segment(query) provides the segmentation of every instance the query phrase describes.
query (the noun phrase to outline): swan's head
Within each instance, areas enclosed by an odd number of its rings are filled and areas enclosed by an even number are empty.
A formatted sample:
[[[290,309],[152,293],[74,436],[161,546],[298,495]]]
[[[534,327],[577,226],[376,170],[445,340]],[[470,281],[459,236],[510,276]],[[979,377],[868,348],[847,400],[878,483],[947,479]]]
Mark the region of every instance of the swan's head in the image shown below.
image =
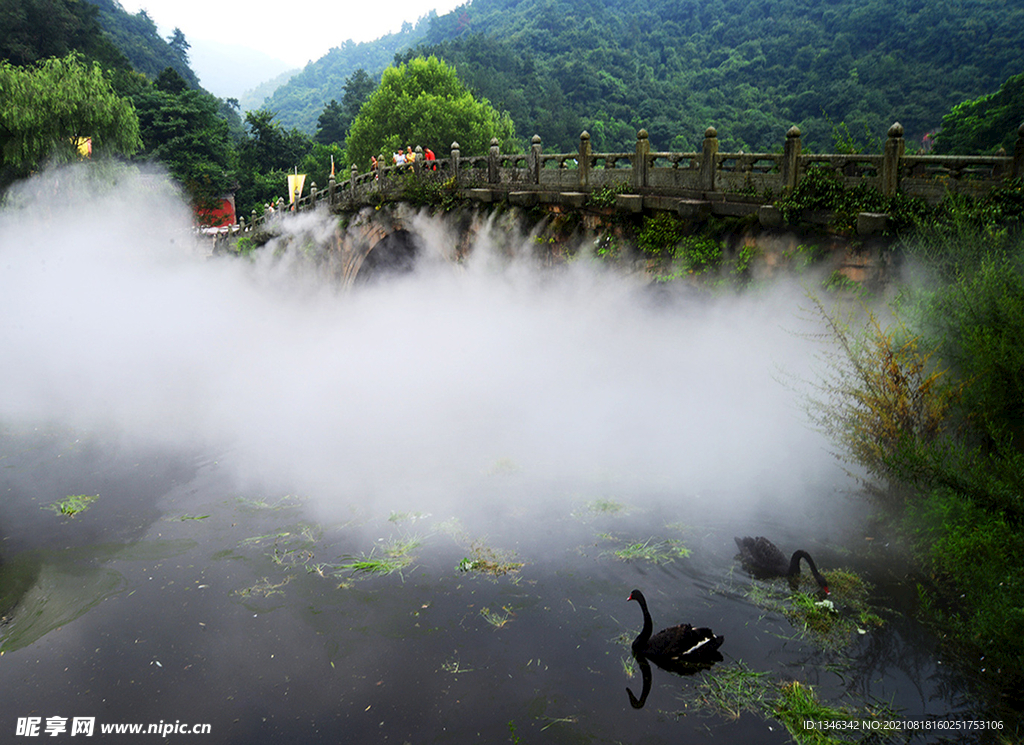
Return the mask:
[[[635,600],[639,601],[643,597],[641,593],[638,589],[633,589],[627,598],[627,601],[631,601]]]

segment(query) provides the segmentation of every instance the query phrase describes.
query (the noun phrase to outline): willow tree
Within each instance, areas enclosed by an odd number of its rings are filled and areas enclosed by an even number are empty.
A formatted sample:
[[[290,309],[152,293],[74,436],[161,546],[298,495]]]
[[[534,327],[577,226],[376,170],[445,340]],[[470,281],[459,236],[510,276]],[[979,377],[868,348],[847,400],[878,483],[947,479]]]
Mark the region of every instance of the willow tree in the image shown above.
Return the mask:
[[[0,60],[0,157],[2,161],[0,184],[25,176],[48,162],[68,162],[80,157],[80,146],[89,140],[94,154],[112,153],[131,155],[142,146],[137,115],[131,102],[115,93],[109,81],[98,64],[89,64],[76,52],[62,58],[50,58],[30,67],[18,67]]]
[[[453,142],[458,142],[464,155],[481,155],[486,153],[492,138],[497,138],[506,149],[514,143],[514,124],[507,113],[498,113],[486,99],[476,99],[459,78],[455,69],[432,55],[428,58],[414,58],[405,64],[385,69],[378,87],[365,101],[351,127],[346,143],[347,159],[363,170],[367,168],[371,156],[417,146],[431,149],[441,158],[447,154]]]

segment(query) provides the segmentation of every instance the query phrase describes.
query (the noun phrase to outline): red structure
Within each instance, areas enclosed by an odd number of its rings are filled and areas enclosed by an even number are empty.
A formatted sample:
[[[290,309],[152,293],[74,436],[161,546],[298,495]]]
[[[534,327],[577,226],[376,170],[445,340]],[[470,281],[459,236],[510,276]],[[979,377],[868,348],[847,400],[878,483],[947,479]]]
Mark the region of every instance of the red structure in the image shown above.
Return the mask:
[[[232,193],[222,197],[218,207],[207,209],[197,207],[195,211],[197,220],[203,227],[221,227],[234,225],[236,222],[236,215],[234,194]]]

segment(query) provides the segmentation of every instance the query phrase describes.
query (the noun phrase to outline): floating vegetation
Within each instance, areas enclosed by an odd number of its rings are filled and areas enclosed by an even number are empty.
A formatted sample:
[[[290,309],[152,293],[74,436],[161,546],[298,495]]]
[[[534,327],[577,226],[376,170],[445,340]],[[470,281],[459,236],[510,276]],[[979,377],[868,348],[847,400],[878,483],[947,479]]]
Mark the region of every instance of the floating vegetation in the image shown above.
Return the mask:
[[[627,544],[620,548],[609,552],[603,552],[603,555],[610,553],[620,560],[627,561],[644,561],[655,564],[667,563],[679,558],[687,558],[690,554],[690,550],[685,547],[681,540],[675,539],[658,539],[651,537],[645,541]],[[609,541],[620,542],[617,538],[609,534],[599,534],[599,538]]]
[[[506,606],[503,606],[500,613],[485,607],[481,609],[480,614],[490,625],[496,629],[504,627],[511,619],[514,614],[512,610]]]
[[[734,665],[717,667],[712,674],[705,676],[698,687],[697,703],[700,707],[712,710],[730,719],[738,719],[743,712],[752,712],[763,715],[770,712],[769,702],[777,692],[777,685],[771,681],[771,673],[751,671],[740,660]]]
[[[475,669],[462,666],[457,658],[451,658],[442,663],[441,668],[443,671],[451,674],[456,674],[472,672]]]
[[[62,499],[42,507],[62,516],[73,517],[89,508],[99,497],[99,495],[70,495]]]
[[[368,555],[364,554],[359,557],[346,557],[341,564],[335,567],[340,571],[348,571],[358,573],[386,575],[401,571],[410,566],[413,560],[412,552],[422,544],[418,538],[392,539],[385,543],[382,552],[378,555],[375,548]]]
[[[269,597],[276,594],[284,594],[281,588],[288,584],[291,580],[291,575],[285,577],[283,581],[273,585],[266,576],[251,587],[236,591],[235,594],[245,597],[256,596]]]
[[[687,691],[684,699],[688,710],[678,712],[676,716],[683,716],[696,710],[737,720],[743,713],[751,713],[766,719],[774,719],[783,724],[798,745],[835,745],[852,741],[839,736],[847,732],[856,740],[864,733],[853,730],[805,728],[805,722],[890,720],[896,718],[896,712],[884,707],[870,706],[859,709],[829,706],[819,701],[812,688],[796,681],[783,683],[773,680],[770,672],[756,672],[739,661],[732,665],[718,666],[701,678],[699,683]],[[886,734],[884,730],[872,731],[872,736]],[[894,730],[889,733],[895,737],[899,730]]]
[[[815,588],[807,592],[782,590],[782,583],[753,584],[746,595],[765,612],[782,614],[804,637],[827,649],[840,649],[850,644],[856,637],[884,624],[884,620],[869,603],[870,586],[856,574],[843,570],[832,570],[824,573],[832,592],[827,599],[820,599]]]
[[[409,521],[413,522],[417,520],[421,520],[430,517],[430,513],[410,512],[401,512],[391,511],[387,521],[396,524]]]
[[[295,495],[286,495],[273,502],[263,499],[251,499],[239,497],[236,501],[244,508],[256,511],[274,511],[297,507],[301,506],[303,499]]]
[[[167,518],[168,520],[185,521],[194,521],[203,520],[212,516],[210,514],[200,515],[194,515],[184,514],[174,518]]]
[[[459,572],[477,572],[494,576],[501,576],[518,571],[524,566],[524,562],[514,560],[515,554],[510,552],[504,552],[490,547],[479,541],[473,541],[470,546],[471,556],[464,557],[460,562],[457,568]]]
[[[571,513],[573,517],[580,520],[584,520],[599,516],[629,515],[630,507],[625,504],[609,498],[599,498],[585,503],[576,509]]]

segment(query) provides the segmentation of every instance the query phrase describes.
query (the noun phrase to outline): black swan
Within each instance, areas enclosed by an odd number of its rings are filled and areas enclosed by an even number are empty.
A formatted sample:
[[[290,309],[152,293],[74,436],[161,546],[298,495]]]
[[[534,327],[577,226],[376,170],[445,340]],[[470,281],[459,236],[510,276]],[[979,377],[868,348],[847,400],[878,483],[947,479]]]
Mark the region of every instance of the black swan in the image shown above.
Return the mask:
[[[805,558],[813,576],[826,595],[830,593],[826,580],[819,572],[812,558],[806,551],[796,550],[788,561],[782,551],[764,536],[754,538],[747,536],[742,538],[733,538],[740,552],[741,561],[756,572],[766,576],[778,576],[797,577],[800,572],[800,560]]]
[[[643,629],[631,645],[634,655],[648,658],[660,666],[672,666],[684,663],[701,663],[710,660],[721,660],[717,650],[724,640],[723,636],[716,635],[708,628],[696,628],[688,624],[682,624],[664,629],[652,636],[653,624],[645,599],[640,590],[634,589],[626,600],[637,600],[642,610],[644,621]]]

